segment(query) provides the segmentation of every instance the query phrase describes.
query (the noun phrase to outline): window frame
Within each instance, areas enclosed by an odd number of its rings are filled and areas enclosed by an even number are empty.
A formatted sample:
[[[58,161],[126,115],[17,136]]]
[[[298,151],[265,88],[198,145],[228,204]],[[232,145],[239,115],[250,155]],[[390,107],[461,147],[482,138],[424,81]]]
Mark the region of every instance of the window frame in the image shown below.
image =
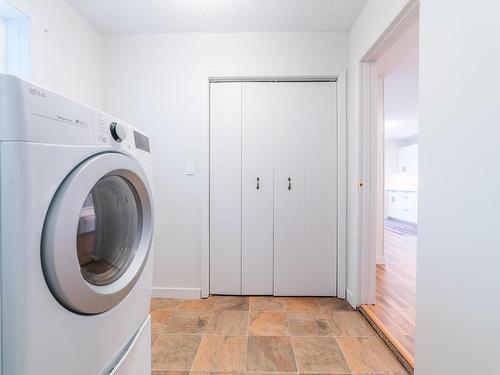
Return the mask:
[[[5,52],[5,68],[3,73],[15,75],[26,80],[30,78],[31,69],[30,38],[31,40],[30,18],[19,10],[4,0],[0,0],[0,18],[5,26],[5,42],[3,47]]]

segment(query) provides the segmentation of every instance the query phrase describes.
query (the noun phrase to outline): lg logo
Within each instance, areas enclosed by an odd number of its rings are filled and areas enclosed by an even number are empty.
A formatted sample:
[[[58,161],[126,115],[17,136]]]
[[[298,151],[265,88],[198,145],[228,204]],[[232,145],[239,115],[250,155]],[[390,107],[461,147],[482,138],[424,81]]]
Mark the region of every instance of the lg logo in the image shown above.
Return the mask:
[[[39,91],[38,89],[34,88],[30,88],[29,91],[31,95],[38,96],[44,98],[48,97],[47,96],[47,93]]]

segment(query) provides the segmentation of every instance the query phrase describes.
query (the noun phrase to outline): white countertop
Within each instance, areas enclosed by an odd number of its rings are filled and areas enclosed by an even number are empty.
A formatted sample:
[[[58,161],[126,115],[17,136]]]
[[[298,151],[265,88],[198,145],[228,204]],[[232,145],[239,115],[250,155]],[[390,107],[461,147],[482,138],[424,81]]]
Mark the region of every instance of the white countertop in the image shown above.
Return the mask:
[[[394,188],[387,188],[384,190],[388,191],[392,191],[407,192],[413,192],[418,193],[418,190],[413,189],[409,188],[411,189]]]

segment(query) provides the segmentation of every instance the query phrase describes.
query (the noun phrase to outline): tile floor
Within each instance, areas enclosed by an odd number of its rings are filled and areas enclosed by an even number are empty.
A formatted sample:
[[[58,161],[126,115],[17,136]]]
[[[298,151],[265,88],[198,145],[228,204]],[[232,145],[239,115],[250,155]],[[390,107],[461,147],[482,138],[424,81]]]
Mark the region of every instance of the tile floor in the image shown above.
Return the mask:
[[[335,298],[279,297],[234,297],[212,296],[207,299],[197,300],[153,299],[151,305],[152,327],[152,361],[153,375],[203,375],[223,373],[244,374],[258,374],[271,373],[275,375],[284,373],[331,374],[394,374],[401,375],[406,373],[390,351],[360,314],[352,309],[346,302]]]

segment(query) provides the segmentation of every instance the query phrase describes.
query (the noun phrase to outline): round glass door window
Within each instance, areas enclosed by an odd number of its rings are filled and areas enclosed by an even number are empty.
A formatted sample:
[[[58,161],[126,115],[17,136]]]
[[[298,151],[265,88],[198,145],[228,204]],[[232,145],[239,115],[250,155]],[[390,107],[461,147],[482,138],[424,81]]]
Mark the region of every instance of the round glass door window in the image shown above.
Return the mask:
[[[77,236],[77,254],[82,276],[88,283],[99,286],[111,284],[123,274],[134,258],[136,249],[142,232],[142,211],[136,190],[124,177],[110,175],[100,179],[94,186],[86,198],[80,213]]]

